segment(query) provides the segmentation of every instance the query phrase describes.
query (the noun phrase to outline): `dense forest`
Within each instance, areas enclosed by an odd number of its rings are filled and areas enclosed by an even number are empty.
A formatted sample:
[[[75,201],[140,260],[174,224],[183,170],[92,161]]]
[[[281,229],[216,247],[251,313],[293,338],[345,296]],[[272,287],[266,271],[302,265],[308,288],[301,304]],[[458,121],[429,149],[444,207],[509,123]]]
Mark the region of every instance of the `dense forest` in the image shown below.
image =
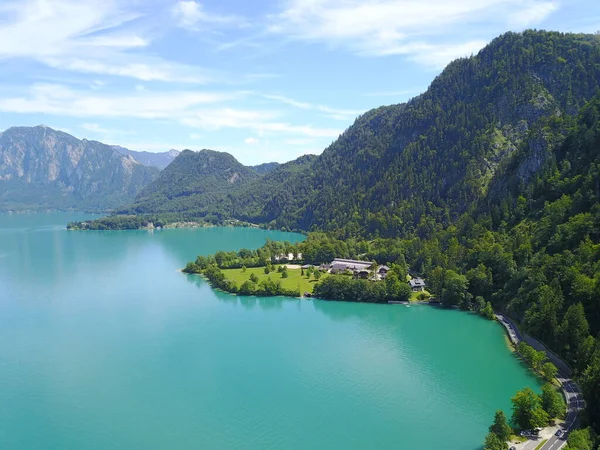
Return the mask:
[[[507,189],[516,185],[532,185],[547,161],[562,143],[580,108],[594,96],[600,86],[600,36],[528,31],[523,33],[508,33],[496,39],[475,56],[454,61],[432,83],[426,92],[404,104],[381,107],[365,113],[318,157],[306,157],[275,167],[264,175],[242,165],[229,155],[211,151],[184,152],[129,206],[121,208],[121,214],[177,213],[184,219],[199,218],[216,223],[230,218],[291,230],[328,230],[345,237],[363,235],[392,237],[411,234],[436,225],[449,226],[462,214],[485,202],[506,208]]]
[[[218,220],[233,218],[279,228],[313,231],[302,248],[304,260],[317,264],[338,257],[358,257],[408,268],[427,277],[430,290],[447,305],[471,309],[488,302],[520,323],[523,328],[566,359],[582,387],[588,406],[582,424],[600,430],[600,36],[528,31],[500,36],[474,57],[453,61],[433,82],[427,92],[405,104],[383,107],[365,113],[319,157],[312,157],[279,166],[263,176],[218,193],[211,201],[196,201],[188,195],[177,208],[165,212]],[[155,208],[126,209],[122,212],[157,213]],[[587,435],[591,441],[594,433],[587,431],[574,435],[579,439]],[[569,443],[570,448],[593,448]]]

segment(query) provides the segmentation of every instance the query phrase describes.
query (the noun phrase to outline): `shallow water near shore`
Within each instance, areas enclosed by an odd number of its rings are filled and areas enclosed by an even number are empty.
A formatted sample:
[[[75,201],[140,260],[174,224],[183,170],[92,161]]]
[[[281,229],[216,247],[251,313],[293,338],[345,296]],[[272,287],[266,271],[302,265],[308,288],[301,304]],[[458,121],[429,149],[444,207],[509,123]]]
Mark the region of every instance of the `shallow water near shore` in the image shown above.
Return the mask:
[[[302,235],[245,228],[212,228],[103,232],[65,231],[66,222],[86,218],[78,213],[50,213],[46,214],[0,215],[0,448],[13,450],[282,449],[479,449],[497,408],[510,413],[510,397],[525,385],[538,389],[538,382],[507,349],[501,326],[472,315],[425,306],[373,305],[284,298],[238,297],[212,290],[204,279],[177,271],[198,254],[259,247],[268,239],[299,241]]]

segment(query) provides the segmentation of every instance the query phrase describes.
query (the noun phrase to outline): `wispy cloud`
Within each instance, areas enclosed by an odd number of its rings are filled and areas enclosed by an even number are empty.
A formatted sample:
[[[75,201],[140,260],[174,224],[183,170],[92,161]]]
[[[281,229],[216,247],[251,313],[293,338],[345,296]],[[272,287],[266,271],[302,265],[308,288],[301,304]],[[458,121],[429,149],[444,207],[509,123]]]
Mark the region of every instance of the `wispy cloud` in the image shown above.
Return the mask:
[[[207,12],[202,4],[193,0],[180,0],[175,3],[171,10],[172,15],[179,26],[186,28],[193,28],[200,23],[204,24],[244,26],[246,22],[243,18],[232,15],[224,15]]]
[[[558,8],[558,2],[550,0],[432,0],[425,2],[418,0],[287,0],[283,11],[271,17],[270,32],[287,36],[291,39],[322,43],[330,46],[345,48],[354,53],[364,56],[405,55],[419,62],[439,67],[459,56],[467,56],[485,45],[485,40],[465,38],[465,28],[474,23],[486,22],[501,29],[516,27],[521,28],[538,24]],[[440,41],[434,37],[453,35],[452,31],[462,31],[462,38]]]
[[[228,101],[239,100],[245,93],[230,93],[187,91],[165,91],[155,92],[147,89],[126,94],[118,93],[99,95],[93,92],[72,89],[63,85],[53,84],[34,84],[26,95],[0,97],[0,111],[25,114],[30,113],[77,117],[155,119],[167,120],[198,129],[213,131],[224,129],[245,129],[261,134],[277,133],[315,137],[337,137],[342,130],[330,128],[316,127],[309,124],[296,124],[281,120],[282,111],[231,107],[225,105]],[[100,131],[89,124],[89,131]]]
[[[254,137],[249,137],[245,139],[244,142],[249,145],[256,145],[260,143],[260,140]]]
[[[94,123],[85,123],[80,126],[80,127],[85,130],[95,133],[103,134],[107,134],[111,133],[111,131],[107,129],[102,127],[98,124]]]
[[[199,106],[229,100],[236,97],[234,93],[223,93],[188,91],[171,91],[167,92],[137,91],[131,94],[116,93],[99,95],[85,91],[75,90],[62,85],[54,84],[35,84],[29,90],[28,95],[0,98],[0,111],[19,113],[40,113],[78,117],[124,117],[154,119],[176,117],[189,113]]]
[[[144,15],[132,8],[138,2],[128,2],[121,0],[6,0],[0,9],[0,58],[30,58],[53,68],[82,73],[135,78],[146,81],[163,81],[193,83],[203,83],[209,80],[207,73],[199,68],[169,61],[156,56],[150,56],[138,51],[146,48],[150,42],[150,36],[144,36],[141,28],[136,31],[135,22]],[[122,30],[127,24],[129,31]]]
[[[362,113],[363,111],[358,110],[340,109],[334,108],[319,104],[314,104],[295,100],[285,96],[268,94],[263,96],[264,98],[280,102],[298,109],[319,111],[336,120],[348,120],[353,118]]]

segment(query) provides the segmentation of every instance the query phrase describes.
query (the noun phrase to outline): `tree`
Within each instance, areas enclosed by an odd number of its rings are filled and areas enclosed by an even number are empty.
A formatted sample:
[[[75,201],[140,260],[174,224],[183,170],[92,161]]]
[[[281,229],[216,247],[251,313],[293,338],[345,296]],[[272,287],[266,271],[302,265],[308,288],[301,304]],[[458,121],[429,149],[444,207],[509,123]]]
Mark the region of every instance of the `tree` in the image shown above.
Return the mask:
[[[477,267],[469,270],[466,274],[469,284],[469,291],[475,296],[489,296],[492,292],[492,283],[493,283],[491,270],[484,265],[480,263]]]
[[[385,284],[386,292],[388,299],[394,301],[408,301],[412,292],[409,285],[405,281],[401,280],[395,270],[390,270],[386,276],[385,280]]]
[[[560,343],[563,348],[562,352],[566,355],[569,360],[574,361],[577,366],[578,361],[579,351],[589,334],[589,325],[585,315],[584,307],[580,302],[570,306],[565,314],[560,327]]]
[[[593,450],[595,437],[593,431],[589,428],[572,431],[569,435],[567,442],[567,447],[565,447],[565,450]]]
[[[317,271],[314,271],[314,279],[318,281],[321,277],[322,275],[320,271],[319,270],[315,270]]]
[[[531,364],[534,370],[541,372],[543,366],[547,360],[546,352],[542,351],[534,351],[532,354]]]
[[[240,286],[239,290],[239,294],[244,295],[252,295],[255,293],[256,289],[256,285],[254,282],[250,281],[246,281]]]
[[[242,267],[242,271],[244,274],[247,270],[247,268],[244,264]]]
[[[459,304],[466,294],[468,285],[468,282],[465,276],[459,274],[452,270],[446,270],[444,278],[444,286],[442,290],[441,299],[443,306],[453,306]]]
[[[512,430],[508,423],[505,415],[502,410],[496,411],[493,424],[490,426],[489,431],[497,436],[503,443],[509,440],[512,433]]]
[[[250,276],[250,281],[254,283],[258,283],[259,279],[257,275],[253,273]]]
[[[560,396],[555,387],[551,383],[546,383],[542,388],[542,393],[540,397],[542,409],[547,413],[550,418],[556,418],[561,417],[564,412],[565,412],[565,408]]]
[[[507,443],[503,441],[494,433],[490,432],[486,437],[485,441],[484,450],[504,450],[508,449]]]
[[[268,275],[270,273],[270,269],[269,266],[266,266],[264,269],[264,273]]]
[[[512,423],[521,429],[532,429],[545,426],[548,422],[548,414],[542,409],[541,404],[540,397],[533,392],[530,388],[525,388],[517,393],[511,400],[513,404],[512,411],[513,409]]]
[[[480,312],[480,314],[484,317],[489,320],[494,320],[495,316],[493,308],[490,302],[488,301],[485,306]]]
[[[459,303],[459,308],[464,311],[469,311],[471,307],[471,303],[473,298],[472,294],[468,291],[462,298]]]
[[[543,376],[546,381],[550,382],[556,378],[558,371],[557,367],[552,363],[551,362],[547,362],[541,367],[541,372]]]
[[[474,309],[479,312],[483,310],[484,307],[485,309],[486,303],[485,299],[481,296],[476,296],[475,298],[474,305]]]
[[[285,270],[281,272],[281,278],[288,278],[289,274],[288,276],[288,272],[289,271]]]

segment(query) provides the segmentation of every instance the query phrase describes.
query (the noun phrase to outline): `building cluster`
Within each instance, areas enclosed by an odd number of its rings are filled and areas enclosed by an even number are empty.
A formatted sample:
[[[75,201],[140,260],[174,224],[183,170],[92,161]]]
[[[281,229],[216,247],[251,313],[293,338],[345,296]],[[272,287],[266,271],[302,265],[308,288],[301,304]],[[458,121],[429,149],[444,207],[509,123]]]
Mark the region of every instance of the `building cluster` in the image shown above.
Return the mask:
[[[318,266],[308,265],[302,266],[303,269],[311,268],[316,269],[333,274],[351,273],[354,278],[359,279],[367,279],[373,281],[380,281],[385,279],[390,269],[387,265],[377,265],[372,262],[366,261],[346,259],[339,258],[335,258],[331,263]],[[413,292],[420,292],[425,291],[426,284],[422,278],[412,278],[409,283]]]

